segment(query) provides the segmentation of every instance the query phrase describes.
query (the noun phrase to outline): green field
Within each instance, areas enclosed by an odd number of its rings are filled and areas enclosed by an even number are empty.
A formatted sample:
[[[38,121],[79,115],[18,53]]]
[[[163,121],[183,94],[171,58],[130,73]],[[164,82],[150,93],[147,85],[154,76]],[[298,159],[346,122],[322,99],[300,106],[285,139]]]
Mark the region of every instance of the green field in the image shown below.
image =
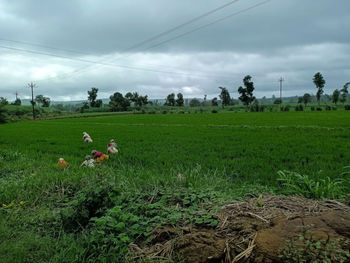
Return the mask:
[[[305,185],[315,182],[325,186],[318,194],[307,196],[317,198],[336,198],[343,199],[350,189],[348,176],[343,168],[350,165],[350,112],[339,110],[327,112],[275,112],[255,113],[231,112],[196,114],[145,114],[19,122],[0,126],[0,202],[3,206],[0,212],[0,262],[106,262],[125,259],[128,243],[147,239],[152,228],[158,225],[195,223],[214,226],[217,222],[214,212],[204,216],[204,211],[215,211],[216,207],[230,200],[237,200],[247,195],[268,192],[278,194],[297,194],[295,188],[281,184],[281,175],[277,172],[285,170],[307,175]],[[85,156],[93,150],[106,151],[106,145],[111,138],[118,143],[119,155],[92,169],[79,167]],[[70,168],[63,170],[55,166],[60,156],[70,163]],[[190,203],[183,210],[174,212],[173,206],[180,200]],[[93,144],[83,144],[82,131],[88,132],[94,140]],[[180,181],[176,178],[180,172],[187,179]],[[313,189],[299,193],[306,195]],[[146,206],[151,199],[151,207]],[[160,218],[153,219],[157,214]]]

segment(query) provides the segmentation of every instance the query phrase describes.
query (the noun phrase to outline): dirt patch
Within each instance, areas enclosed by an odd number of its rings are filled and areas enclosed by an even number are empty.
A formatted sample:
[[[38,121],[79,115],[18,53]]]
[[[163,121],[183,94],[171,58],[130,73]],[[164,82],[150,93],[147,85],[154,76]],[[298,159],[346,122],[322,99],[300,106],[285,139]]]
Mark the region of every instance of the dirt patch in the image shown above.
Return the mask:
[[[174,259],[174,255],[180,255],[185,262],[194,263],[233,262],[280,262],[279,255],[286,244],[286,240],[292,240],[304,233],[306,228],[312,233],[312,240],[342,240],[342,244],[346,244],[341,249],[350,249],[347,244],[350,244],[350,207],[336,201],[320,201],[310,200],[300,197],[282,197],[268,195],[246,199],[247,200],[230,204],[223,207],[219,215],[219,225],[214,229],[202,228],[198,226],[182,226],[160,229],[156,229],[153,234],[154,238],[150,246],[145,247],[140,244],[130,244],[130,251],[134,258],[149,258],[156,260]]]

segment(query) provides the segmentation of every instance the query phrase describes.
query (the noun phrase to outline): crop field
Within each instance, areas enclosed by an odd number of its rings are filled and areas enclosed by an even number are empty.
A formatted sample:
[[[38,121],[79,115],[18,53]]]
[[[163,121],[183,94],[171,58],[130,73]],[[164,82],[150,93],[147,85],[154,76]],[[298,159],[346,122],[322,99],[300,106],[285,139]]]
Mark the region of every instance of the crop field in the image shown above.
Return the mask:
[[[266,193],[279,194],[301,194],[313,198],[330,198],[343,199],[350,189],[348,175],[343,168],[350,165],[350,112],[340,110],[329,112],[278,112],[262,113],[224,112],[217,114],[145,114],[19,122],[0,126],[0,203],[2,207],[0,213],[0,262],[119,262],[124,262],[128,243],[147,240],[152,229],[160,225],[197,223],[215,227],[217,219],[213,212],[204,215],[204,211],[212,211],[229,200],[237,200],[249,195],[257,195]],[[86,155],[94,149],[105,152],[109,139],[115,139],[120,153],[94,168],[79,167]],[[282,183],[288,180],[292,184],[294,176],[278,171],[291,171],[307,177],[300,178],[325,185],[325,189],[316,194],[308,193],[302,186],[292,187]],[[59,169],[56,164],[61,156],[71,165],[66,169]],[[93,137],[93,143],[85,144],[82,140],[82,134],[85,130]],[[190,203],[178,213],[173,209],[180,199],[183,204]],[[178,180],[178,173],[184,176],[183,180]],[[153,206],[147,210],[148,202]]]

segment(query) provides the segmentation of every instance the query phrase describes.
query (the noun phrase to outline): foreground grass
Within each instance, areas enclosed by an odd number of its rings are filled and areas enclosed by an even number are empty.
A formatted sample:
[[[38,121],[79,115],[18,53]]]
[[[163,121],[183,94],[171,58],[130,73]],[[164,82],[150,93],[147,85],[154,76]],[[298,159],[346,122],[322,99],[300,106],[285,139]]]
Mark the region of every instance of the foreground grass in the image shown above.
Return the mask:
[[[16,123],[0,126],[0,202],[3,206],[0,213],[0,262],[95,262],[124,261],[128,243],[142,240],[146,242],[153,227],[168,224],[186,224],[190,222],[200,225],[215,226],[217,222],[215,212],[221,204],[252,194],[267,192],[281,194],[309,193],[308,184],[341,178],[342,184],[310,196],[316,198],[343,198],[350,189],[346,173],[342,177],[343,167],[350,164],[350,151],[347,145],[350,123],[349,113],[344,111],[330,112],[246,113],[147,115],[135,115],[77,119],[54,120]],[[112,138],[116,139],[121,153],[95,169],[86,169],[78,166],[92,149],[104,151],[107,143]],[[55,165],[59,157],[64,157],[71,165],[69,169],[61,170]],[[83,144],[81,138],[83,130],[89,132],[94,140],[93,144]],[[285,173],[284,177],[276,173],[280,170],[292,170],[308,177]],[[179,172],[185,176],[186,180],[177,180]]]

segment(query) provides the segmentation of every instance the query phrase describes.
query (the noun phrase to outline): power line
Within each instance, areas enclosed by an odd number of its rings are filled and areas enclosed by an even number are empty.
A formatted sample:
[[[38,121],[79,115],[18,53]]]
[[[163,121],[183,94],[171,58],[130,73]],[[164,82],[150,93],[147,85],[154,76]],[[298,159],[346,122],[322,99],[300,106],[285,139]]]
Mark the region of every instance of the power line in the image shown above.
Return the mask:
[[[223,5],[209,11],[196,17],[176,26],[169,29],[151,37],[144,40],[120,51],[120,53],[128,52],[145,44],[153,41],[159,38],[177,30],[183,27],[193,23],[205,17],[214,13],[231,5],[241,0],[233,0]],[[81,68],[77,69],[72,72],[67,74],[74,74],[82,71],[89,68],[91,69],[94,65],[89,65]],[[115,59],[101,59],[103,60],[99,60],[99,62],[107,61],[112,60],[112,61]]]
[[[21,44],[33,46],[39,47],[56,50],[63,51],[71,53],[74,53],[82,55],[92,55],[90,54],[85,52],[75,51],[77,50],[66,49],[50,46],[37,43],[28,42],[16,40],[8,39],[4,38],[0,38],[0,41],[3,41],[8,42]]]
[[[205,77],[206,78],[211,76],[207,75],[198,75],[180,72],[165,71],[154,69],[150,69],[138,67],[129,66],[125,65],[121,65],[109,63],[105,63],[101,62],[78,58],[74,58],[61,55],[54,54],[52,53],[48,53],[37,51],[25,49],[21,49],[17,48],[4,46],[0,45],[0,48],[30,53],[49,56],[66,59],[78,61],[86,63],[98,64],[102,65],[109,66],[131,70],[136,70],[153,72],[160,73],[168,74],[181,75],[188,76],[201,77]],[[227,76],[219,76],[224,78]],[[213,75],[212,75],[212,77],[218,77]],[[229,78],[228,75],[227,78]]]
[[[103,60],[97,61],[93,61],[85,59],[77,58],[72,58],[67,56],[54,54],[31,50],[26,49],[22,49],[0,45],[0,48],[30,53],[43,55],[56,57],[66,59],[74,60],[82,62],[87,63],[98,65],[104,65],[111,66],[128,69],[155,72],[159,73],[172,74],[191,76],[196,76],[196,75],[185,73],[179,72],[164,71],[155,69],[149,69],[138,67],[127,66],[123,65],[119,65],[108,63],[104,63]],[[222,18],[213,21],[179,35],[146,48],[141,51],[145,51],[156,47],[189,34],[197,31],[209,26],[245,12],[271,1],[272,0],[267,0],[231,14]],[[147,42],[153,40],[157,37],[159,37],[174,31],[186,25],[194,22],[206,16],[230,5],[240,0],[235,0],[208,12],[191,20],[157,35],[148,39]],[[87,67],[85,67],[76,70],[70,73],[66,73],[62,76],[67,76],[71,75]],[[61,76],[55,76],[45,80],[55,79]],[[135,48],[137,44],[125,50]],[[199,77],[209,77],[208,75],[204,76],[197,75]],[[146,40],[139,43],[140,45],[146,42]],[[227,78],[223,76],[219,77]]]
[[[180,38],[207,27],[227,19],[238,15],[248,11],[257,7],[265,4],[273,0],[266,0],[264,1],[249,7],[236,12],[219,19],[215,20],[212,22],[208,23],[196,28],[176,36],[156,44],[146,48],[145,48],[140,51],[146,51],[165,44],[169,42]],[[71,74],[74,74],[86,68],[85,66],[84,68],[82,68],[72,72]],[[125,55],[124,57],[130,57],[130,53],[129,55]],[[91,67],[93,66],[89,66],[87,67]]]

